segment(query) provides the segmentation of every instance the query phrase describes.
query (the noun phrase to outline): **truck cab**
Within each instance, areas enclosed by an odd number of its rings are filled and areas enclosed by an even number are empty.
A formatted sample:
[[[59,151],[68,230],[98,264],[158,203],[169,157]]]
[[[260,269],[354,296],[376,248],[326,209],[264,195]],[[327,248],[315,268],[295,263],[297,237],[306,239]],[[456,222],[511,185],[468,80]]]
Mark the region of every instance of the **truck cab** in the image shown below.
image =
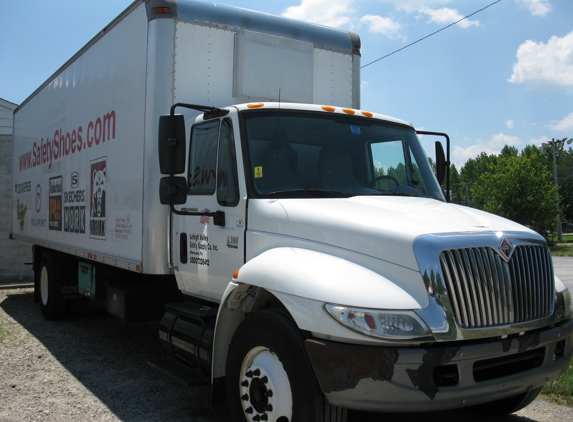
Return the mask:
[[[511,221],[476,210],[448,203],[413,127],[404,121],[358,109],[304,104],[252,103],[208,111],[182,130],[164,122],[159,141],[162,166],[161,201],[172,209],[171,260],[180,290],[194,298],[214,303],[218,315],[213,325],[211,380],[225,377],[231,408],[249,420],[280,420],[281,414],[289,420],[324,399],[328,415],[348,408],[377,411],[422,411],[487,405],[501,414],[523,407],[536,397],[549,374],[565,370],[573,352],[570,294],[561,281],[554,276],[548,248],[540,235]],[[178,174],[167,164],[179,157]],[[303,378],[295,374],[297,365],[302,365]],[[448,165],[439,157],[437,167]]]

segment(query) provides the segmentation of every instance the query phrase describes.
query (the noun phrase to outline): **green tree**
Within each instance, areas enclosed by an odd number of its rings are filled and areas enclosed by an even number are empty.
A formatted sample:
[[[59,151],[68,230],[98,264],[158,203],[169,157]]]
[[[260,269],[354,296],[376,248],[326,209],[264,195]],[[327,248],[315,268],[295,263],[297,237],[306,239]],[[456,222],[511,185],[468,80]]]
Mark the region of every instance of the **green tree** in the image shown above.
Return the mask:
[[[519,156],[500,156],[488,163],[486,171],[481,174],[478,181],[471,186],[471,193],[476,203],[480,204],[479,208],[504,217],[529,227],[546,237],[553,229],[555,221],[556,205],[559,198],[551,173],[539,155],[531,154],[523,154]]]
[[[548,170],[552,171],[552,162],[550,161],[548,156],[544,154],[542,150],[537,147],[533,145],[527,145],[522,151],[521,156],[535,158],[540,160],[546,164]]]
[[[451,198],[451,202],[458,204],[466,205],[466,193],[464,184],[462,183],[460,175],[454,163],[450,167],[450,185],[452,193]]]
[[[464,195],[468,193],[462,203],[466,205],[475,207],[482,208],[483,204],[471,195],[471,188],[474,184],[479,183],[481,175],[487,171],[490,164],[495,164],[499,157],[493,154],[489,155],[482,151],[475,159],[469,159],[460,170],[460,185],[464,192]]]
[[[499,155],[502,157],[513,157],[511,156],[517,157],[519,154],[518,150],[516,147],[505,145],[502,149]]]

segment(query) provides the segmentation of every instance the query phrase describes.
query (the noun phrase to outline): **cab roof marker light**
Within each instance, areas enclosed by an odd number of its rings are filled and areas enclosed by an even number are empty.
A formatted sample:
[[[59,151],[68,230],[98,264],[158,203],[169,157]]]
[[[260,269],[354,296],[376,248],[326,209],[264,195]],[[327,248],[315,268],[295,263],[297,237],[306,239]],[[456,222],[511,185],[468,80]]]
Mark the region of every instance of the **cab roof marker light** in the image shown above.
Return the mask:
[[[361,114],[367,117],[372,117],[375,115],[371,112],[367,111],[361,111]]]
[[[260,108],[264,107],[264,103],[252,103],[247,105],[247,108],[252,109]]]
[[[326,111],[329,112],[335,112],[336,110],[336,108],[335,107],[327,106],[322,106],[321,108]]]
[[[233,279],[238,279],[239,273],[239,269],[238,269],[234,271],[233,275]]]
[[[159,14],[169,14],[170,12],[170,11],[169,7],[157,7],[156,9],[156,13]]]
[[[343,108],[342,111],[347,114],[354,115],[356,112],[352,109],[347,108]]]

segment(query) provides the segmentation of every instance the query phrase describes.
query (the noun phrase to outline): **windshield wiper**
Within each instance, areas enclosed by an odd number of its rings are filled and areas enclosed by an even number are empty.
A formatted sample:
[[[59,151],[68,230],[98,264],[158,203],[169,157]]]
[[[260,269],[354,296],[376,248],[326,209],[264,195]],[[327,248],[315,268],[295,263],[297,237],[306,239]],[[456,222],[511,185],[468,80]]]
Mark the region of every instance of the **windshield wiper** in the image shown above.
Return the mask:
[[[268,193],[269,196],[296,194],[306,194],[320,196],[332,196],[342,198],[348,197],[341,192],[324,189],[312,188],[313,189],[308,188],[306,189],[294,189],[275,191]]]
[[[403,192],[381,192],[377,194],[374,195],[387,196],[400,196],[415,197],[419,197],[419,195],[415,195]]]
[[[414,192],[409,193],[404,191],[392,192],[393,191],[379,192],[371,195],[374,196],[396,196],[415,197],[419,197],[423,198],[428,196],[419,191],[412,189]]]

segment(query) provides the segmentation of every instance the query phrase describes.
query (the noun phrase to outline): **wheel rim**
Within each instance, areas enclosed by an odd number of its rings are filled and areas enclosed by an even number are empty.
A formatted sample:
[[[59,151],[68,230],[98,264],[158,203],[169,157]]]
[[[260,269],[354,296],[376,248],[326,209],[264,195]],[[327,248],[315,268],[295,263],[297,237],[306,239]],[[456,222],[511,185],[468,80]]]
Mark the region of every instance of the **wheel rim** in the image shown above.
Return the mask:
[[[240,396],[245,417],[249,422],[268,421],[288,422],[292,420],[292,394],[289,379],[282,363],[277,356],[266,347],[255,347],[244,357],[240,375]]]
[[[41,300],[44,307],[47,303],[48,299],[48,273],[47,269],[44,265],[41,270],[40,283]]]

